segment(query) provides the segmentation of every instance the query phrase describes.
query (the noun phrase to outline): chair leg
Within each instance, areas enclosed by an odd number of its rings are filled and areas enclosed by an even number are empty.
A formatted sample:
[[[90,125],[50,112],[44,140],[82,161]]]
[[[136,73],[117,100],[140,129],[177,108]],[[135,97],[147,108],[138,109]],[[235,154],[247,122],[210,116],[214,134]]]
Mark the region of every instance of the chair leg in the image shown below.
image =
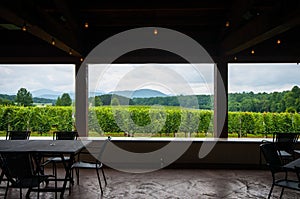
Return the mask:
[[[77,183],[79,186],[79,169],[77,168],[76,167],[75,171],[76,173]]]
[[[102,196],[103,195],[103,191],[101,182],[99,172],[97,168],[96,167],[96,171],[97,175],[100,188],[101,192]]]
[[[284,191],[284,186],[281,191],[280,197],[281,199]]]
[[[9,181],[7,181],[6,191],[5,192],[4,199],[8,198],[7,197],[7,193],[9,188]]]
[[[57,169],[56,164],[57,163],[53,162],[53,173],[55,180],[54,178],[55,186],[55,190],[57,190]],[[55,191],[55,199],[57,199],[57,191]]]
[[[105,182],[105,187],[107,184],[106,175],[105,177],[103,166],[101,169],[103,177]]]
[[[270,199],[274,185],[273,183],[272,186],[268,196],[268,199]]]
[[[26,194],[26,199],[30,199],[30,193],[31,193],[32,188],[29,188]],[[39,194],[38,194],[38,197],[39,197]],[[40,193],[38,192],[38,193]]]

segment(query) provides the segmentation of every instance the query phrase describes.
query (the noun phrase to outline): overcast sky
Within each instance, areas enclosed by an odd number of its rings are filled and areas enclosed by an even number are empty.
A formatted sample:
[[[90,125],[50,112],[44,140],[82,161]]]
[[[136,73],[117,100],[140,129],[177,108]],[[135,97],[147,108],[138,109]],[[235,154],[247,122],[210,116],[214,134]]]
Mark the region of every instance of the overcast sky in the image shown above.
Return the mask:
[[[117,64],[115,65],[90,65],[89,70],[90,81],[89,81],[90,91],[102,91],[107,92],[125,90],[132,90],[146,88],[158,90],[167,94],[179,95],[180,94],[211,94],[213,90],[213,65],[169,64]],[[32,92],[41,89],[48,89],[61,92],[71,92],[75,90],[75,65],[0,65],[0,93],[5,94],[16,94],[19,89],[23,87]],[[265,92],[269,92],[289,90],[295,85],[300,86],[300,65],[294,64],[230,64],[229,69],[229,92]]]
[[[48,89],[56,91],[64,92],[75,91],[75,79],[74,75],[75,71],[75,66],[70,64],[50,65],[5,65],[1,64],[0,67],[0,94],[16,94],[21,87],[25,88],[30,92],[41,89]]]

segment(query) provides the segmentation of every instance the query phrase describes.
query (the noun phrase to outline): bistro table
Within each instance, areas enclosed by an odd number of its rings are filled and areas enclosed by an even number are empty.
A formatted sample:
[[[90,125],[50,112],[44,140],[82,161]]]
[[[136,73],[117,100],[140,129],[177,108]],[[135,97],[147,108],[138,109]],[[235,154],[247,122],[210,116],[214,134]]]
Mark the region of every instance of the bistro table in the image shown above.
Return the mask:
[[[65,176],[63,186],[59,189],[55,190],[56,192],[60,190],[61,193],[60,198],[63,198],[64,193],[66,188],[67,182],[72,180],[71,173],[71,167],[73,162],[76,155],[89,144],[91,143],[91,141],[71,140],[0,140],[0,153],[4,153],[10,152],[14,153],[21,152],[28,152],[37,155],[41,157],[45,154],[50,154],[59,156],[62,158],[65,171]],[[70,156],[70,159],[66,162],[64,158],[64,154]]]

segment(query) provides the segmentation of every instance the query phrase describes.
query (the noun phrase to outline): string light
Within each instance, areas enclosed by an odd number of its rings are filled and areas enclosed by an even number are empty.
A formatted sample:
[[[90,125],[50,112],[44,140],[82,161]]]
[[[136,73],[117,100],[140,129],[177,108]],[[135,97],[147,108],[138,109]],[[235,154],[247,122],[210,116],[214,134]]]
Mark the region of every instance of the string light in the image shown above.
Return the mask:
[[[80,61],[83,62],[83,58],[81,56]]]
[[[281,40],[279,38],[276,42],[278,45],[281,44]]]
[[[21,29],[22,29],[22,31],[26,32],[27,30],[27,26],[25,22],[24,23]]]
[[[158,34],[158,30],[156,29],[154,29],[154,33],[153,31],[154,35],[156,35]]]
[[[255,54],[255,52],[252,48],[251,53],[251,54]]]
[[[236,55],[234,58],[235,62],[237,59]]]
[[[69,49],[69,55],[72,55],[72,49]]]
[[[54,38],[52,38],[51,43],[53,45],[57,44],[56,43]]]
[[[228,21],[226,21],[225,26],[225,27],[229,27],[230,26],[230,22]]]
[[[89,26],[88,22],[85,22],[84,27],[86,28],[90,27]]]

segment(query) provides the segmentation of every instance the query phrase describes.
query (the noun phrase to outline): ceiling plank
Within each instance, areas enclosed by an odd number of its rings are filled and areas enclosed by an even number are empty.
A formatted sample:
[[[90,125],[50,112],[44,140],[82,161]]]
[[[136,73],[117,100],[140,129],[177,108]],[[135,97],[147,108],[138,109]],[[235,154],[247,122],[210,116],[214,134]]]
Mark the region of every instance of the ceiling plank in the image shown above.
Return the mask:
[[[29,33],[33,35],[38,38],[39,38],[48,43],[51,45],[51,42],[52,38],[55,39],[55,47],[56,47],[68,53],[71,51],[73,56],[80,57],[82,57],[81,53],[74,49],[63,41],[45,31],[41,28],[35,25],[31,24],[26,20],[18,16],[13,12],[6,8],[0,5],[0,17],[10,23],[14,24],[19,27],[23,26],[25,21],[26,21],[27,31]]]
[[[257,17],[244,26],[236,30],[231,33],[225,38],[221,44],[221,54],[224,56],[228,56],[236,54],[244,50],[252,47],[264,41],[282,33],[287,31],[292,28],[300,24],[300,12],[298,8],[297,10],[289,14],[284,17],[278,18],[280,17],[273,14],[269,14],[261,15]]]

